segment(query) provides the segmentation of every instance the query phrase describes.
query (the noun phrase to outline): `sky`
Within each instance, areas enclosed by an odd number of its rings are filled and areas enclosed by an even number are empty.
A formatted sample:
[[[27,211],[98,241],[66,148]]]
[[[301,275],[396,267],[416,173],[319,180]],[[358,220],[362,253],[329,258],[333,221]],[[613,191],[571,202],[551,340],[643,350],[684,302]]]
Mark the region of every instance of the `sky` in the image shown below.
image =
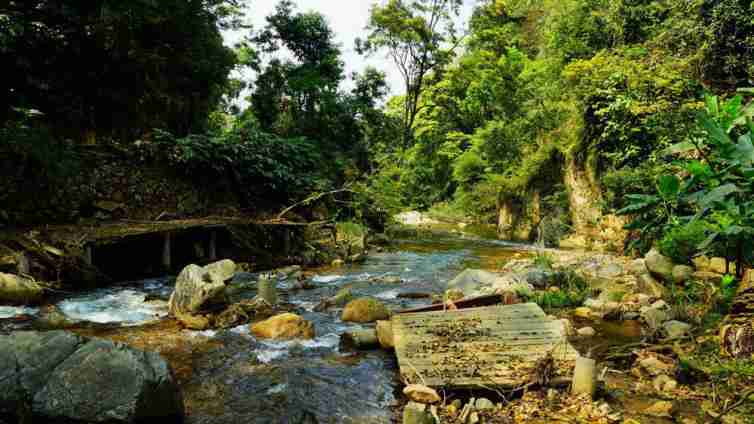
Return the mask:
[[[371,5],[379,0],[293,0],[299,11],[317,11],[323,14],[328,20],[335,33],[343,54],[342,58],[345,64],[347,76],[354,72],[359,72],[370,65],[386,73],[392,95],[398,95],[404,92],[402,78],[396,67],[382,54],[378,53],[368,57],[363,57],[355,51],[354,40],[358,37],[365,38],[366,34],[365,28],[368,20]],[[265,26],[265,17],[271,14],[279,0],[248,0],[247,19],[257,31]],[[466,22],[471,15],[474,6],[477,0],[465,0],[460,22]],[[225,35],[226,44],[232,45],[244,35],[227,31]],[[351,87],[350,80],[344,83],[346,88]]]

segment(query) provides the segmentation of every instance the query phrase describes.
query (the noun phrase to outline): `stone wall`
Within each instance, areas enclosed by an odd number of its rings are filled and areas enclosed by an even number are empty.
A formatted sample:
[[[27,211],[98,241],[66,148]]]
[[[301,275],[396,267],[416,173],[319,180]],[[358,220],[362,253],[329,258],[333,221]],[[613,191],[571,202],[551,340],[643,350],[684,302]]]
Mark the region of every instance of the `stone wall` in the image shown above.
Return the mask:
[[[161,214],[166,217],[189,217],[216,214],[234,214],[238,209],[238,199],[228,181],[192,179],[176,170],[153,163],[145,163],[134,157],[127,157],[121,152],[109,152],[103,148],[81,147],[76,155],[76,159],[63,166],[57,174],[51,175],[38,164],[17,157],[0,156],[0,226],[31,226],[62,223],[76,223],[83,219],[111,220],[123,218],[153,220]]]

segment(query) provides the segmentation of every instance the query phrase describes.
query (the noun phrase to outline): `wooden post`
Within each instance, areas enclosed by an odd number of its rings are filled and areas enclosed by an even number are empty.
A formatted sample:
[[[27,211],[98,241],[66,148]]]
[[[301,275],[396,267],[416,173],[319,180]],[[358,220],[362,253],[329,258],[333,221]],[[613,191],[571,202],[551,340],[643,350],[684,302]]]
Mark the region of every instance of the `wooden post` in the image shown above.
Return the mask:
[[[93,247],[91,244],[87,244],[84,249],[84,260],[87,265],[92,266],[93,264]]]
[[[165,270],[171,270],[172,268],[171,242],[171,233],[165,233],[164,236],[162,258],[162,265]]]
[[[217,240],[217,235],[216,231],[212,230],[210,233],[209,249],[209,260],[212,261],[216,261],[217,259],[217,252],[216,248]]]
[[[283,252],[285,256],[289,256],[291,249],[291,234],[289,229],[285,228],[283,230],[284,245],[283,247],[284,251]]]

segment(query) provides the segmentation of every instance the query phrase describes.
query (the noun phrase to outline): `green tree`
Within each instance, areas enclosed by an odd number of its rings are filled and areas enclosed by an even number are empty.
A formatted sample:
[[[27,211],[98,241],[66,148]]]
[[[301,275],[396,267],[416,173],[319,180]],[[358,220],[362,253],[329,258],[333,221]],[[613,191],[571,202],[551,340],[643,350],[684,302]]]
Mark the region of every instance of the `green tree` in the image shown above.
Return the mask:
[[[404,134],[404,148],[408,148],[412,141],[415,121],[420,109],[420,98],[425,89],[426,77],[432,72],[438,71],[450,62],[453,56],[453,52],[460,42],[452,18],[458,15],[462,0],[420,0],[416,1],[390,0],[384,5],[375,4],[372,8],[368,26],[369,36],[364,40],[357,40],[357,50],[363,53],[375,52],[385,49],[402,76],[405,90],[402,121]]]
[[[228,75],[235,62],[234,53],[224,45],[219,29],[238,24],[239,4],[234,0],[164,0],[123,2],[114,0],[78,1],[25,0],[4,2],[0,9],[0,56],[4,67],[4,76],[0,84],[1,118],[12,119],[13,107],[40,110],[57,133],[76,139],[96,134],[100,136],[132,139],[155,127],[168,128],[179,134],[205,129],[208,114],[215,109],[228,83]]]

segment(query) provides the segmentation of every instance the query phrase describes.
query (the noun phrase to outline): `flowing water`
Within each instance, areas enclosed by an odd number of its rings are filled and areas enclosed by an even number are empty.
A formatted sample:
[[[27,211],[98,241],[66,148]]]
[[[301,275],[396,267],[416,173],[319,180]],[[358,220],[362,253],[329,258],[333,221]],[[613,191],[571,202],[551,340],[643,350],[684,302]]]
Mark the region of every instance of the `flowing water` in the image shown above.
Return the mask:
[[[415,297],[443,293],[445,283],[467,267],[495,269],[511,258],[528,256],[531,249],[527,246],[469,236],[447,234],[440,237],[396,241],[389,251],[371,254],[365,263],[346,267],[305,270],[314,288],[310,290],[294,290],[292,281],[280,280],[278,286],[281,306],[314,322],[317,337],[307,341],[274,342],[255,339],[246,324],[229,330],[203,332],[183,330],[167,317],[167,299],[172,291],[173,278],[150,279],[65,297],[56,302],[54,309],[68,328],[83,334],[108,338],[147,350],[158,351],[171,363],[183,388],[189,423],[393,423],[401,386],[393,354],[380,351],[354,352],[340,347],[340,336],[346,331],[368,326],[341,322],[341,308],[315,313],[314,308],[319,302],[345,287],[351,288],[354,297],[374,296],[395,310],[425,305],[430,299]],[[36,328],[50,307],[41,309],[0,309],[0,321],[17,329]],[[254,298],[258,274],[238,274],[230,285],[236,300]]]

